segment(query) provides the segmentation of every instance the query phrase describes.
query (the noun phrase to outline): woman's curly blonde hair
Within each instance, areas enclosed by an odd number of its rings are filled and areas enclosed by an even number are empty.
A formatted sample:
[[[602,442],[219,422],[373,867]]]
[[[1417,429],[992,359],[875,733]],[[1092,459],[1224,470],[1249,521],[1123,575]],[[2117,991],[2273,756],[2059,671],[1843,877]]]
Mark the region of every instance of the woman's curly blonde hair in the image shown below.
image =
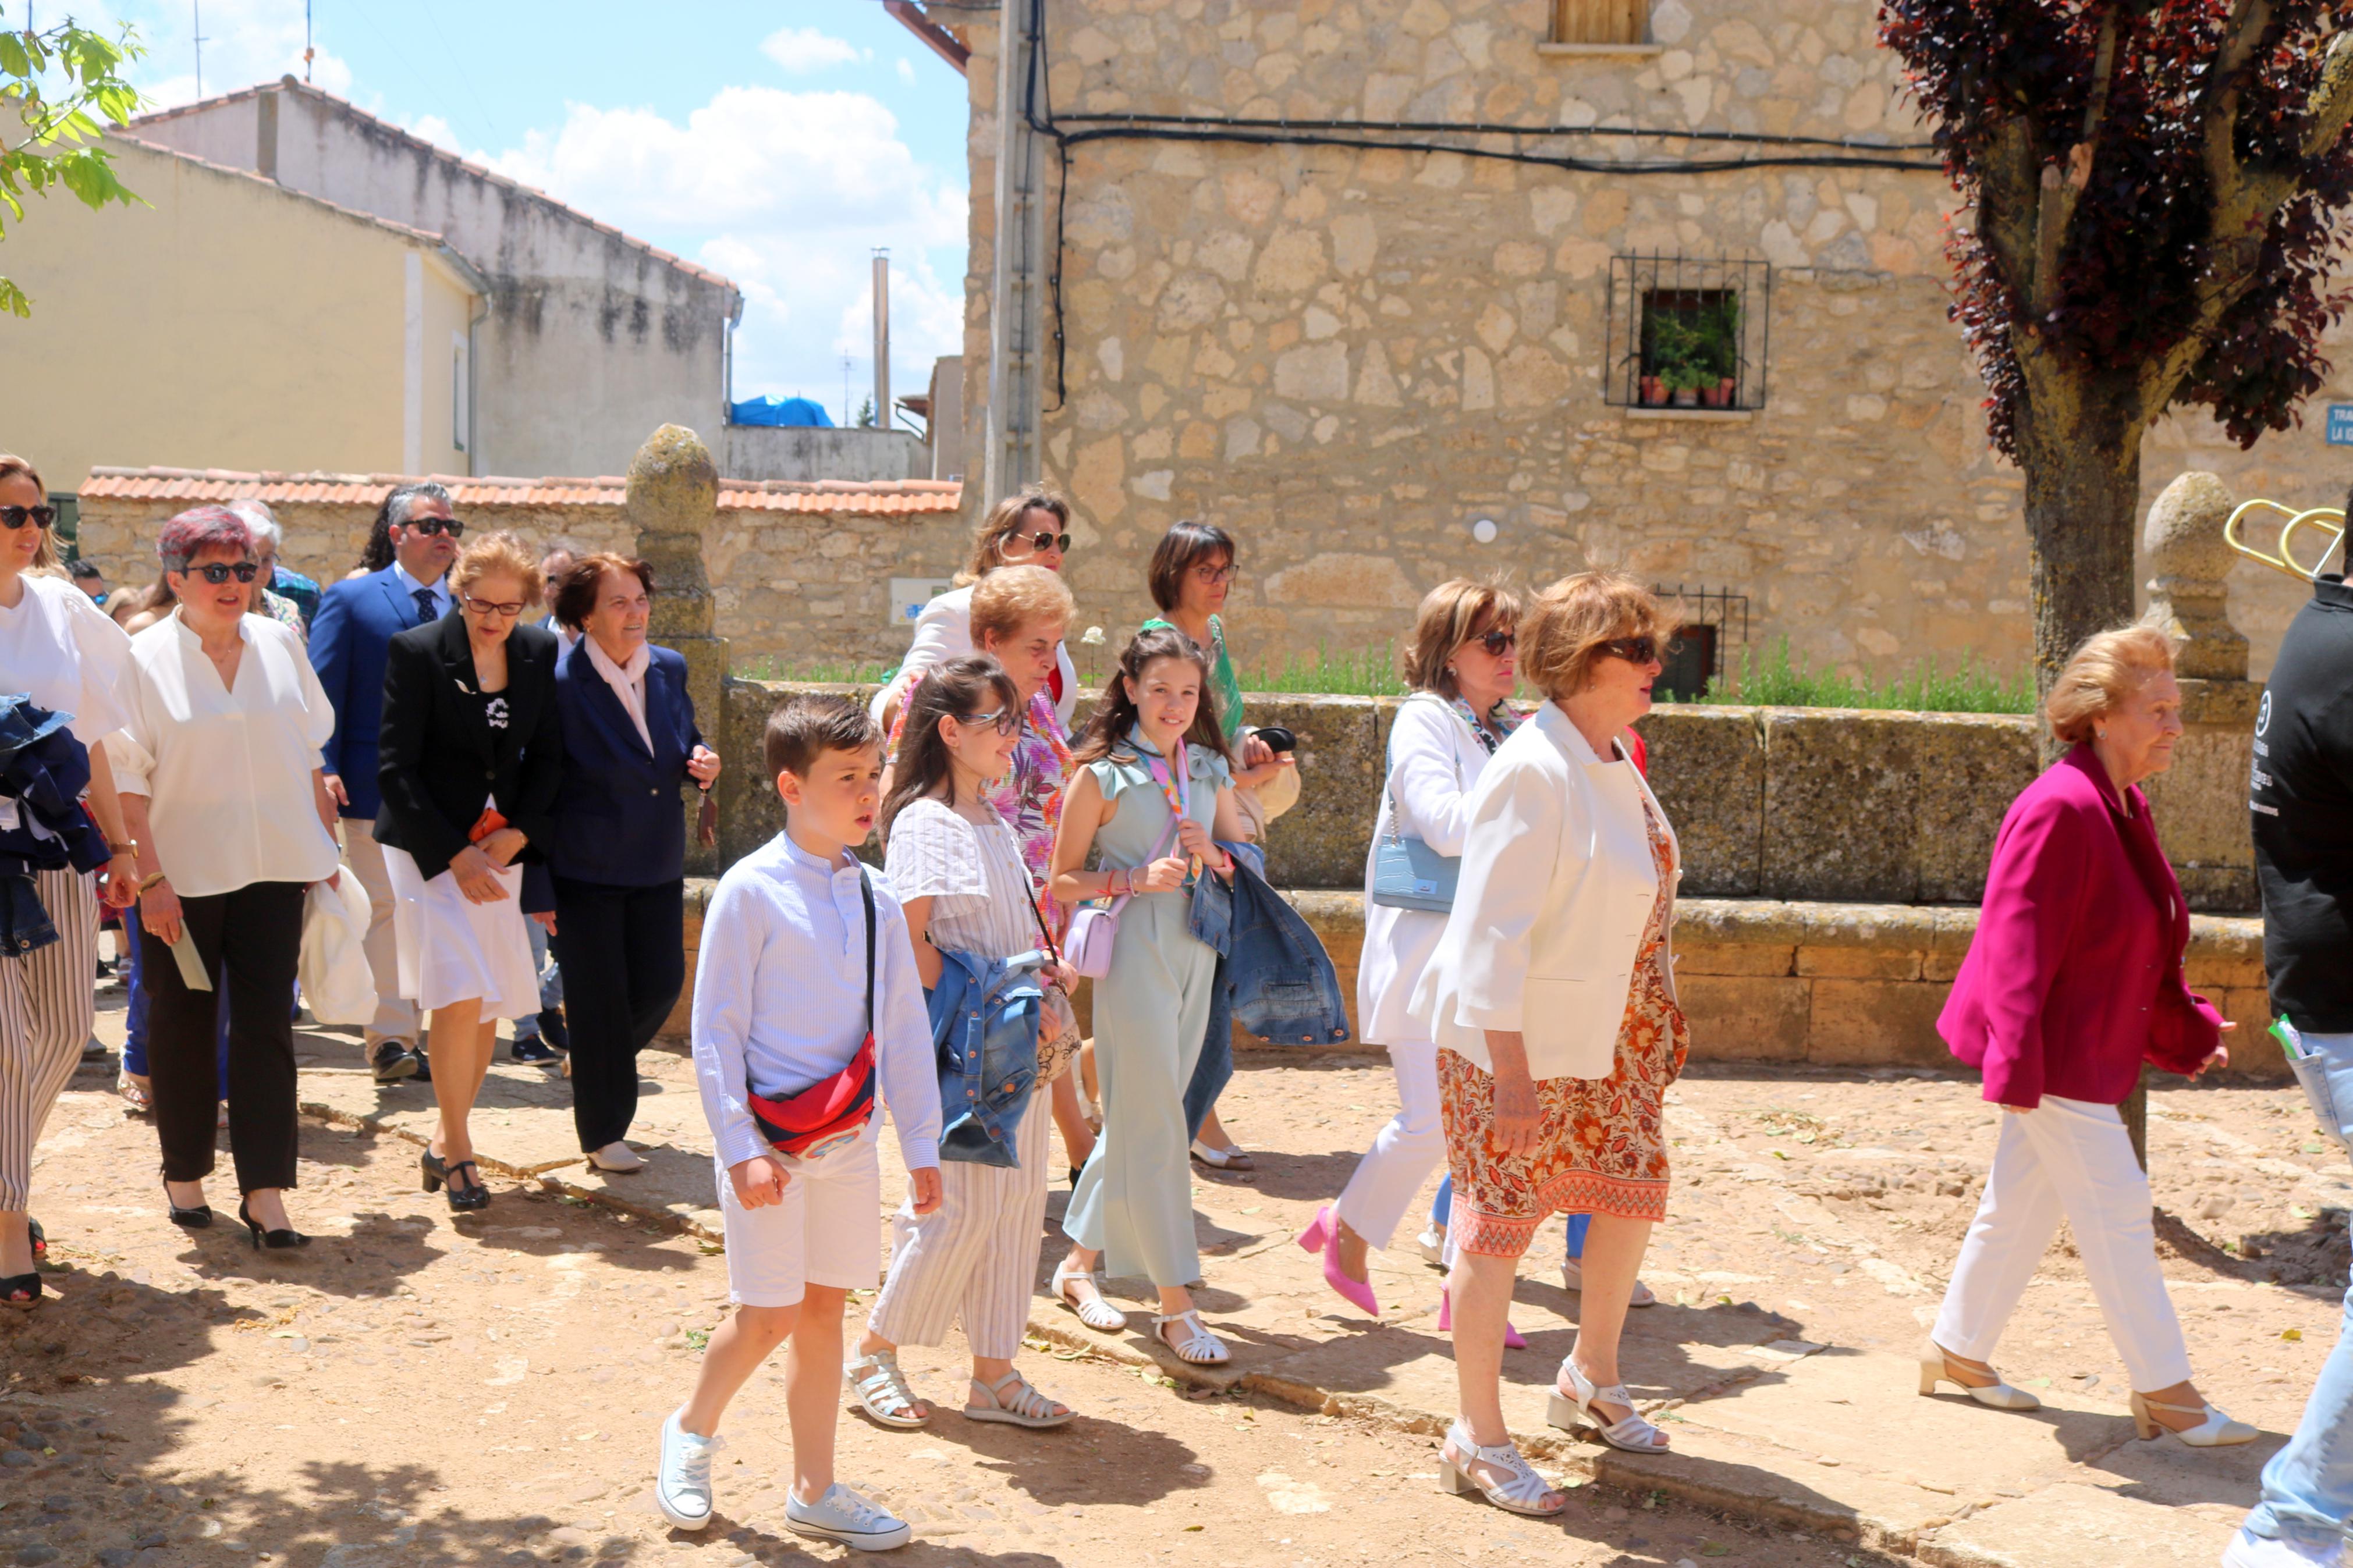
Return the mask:
[[[1663,647],[1682,622],[1679,611],[1664,605],[1636,579],[1620,573],[1591,571],[1563,578],[1535,595],[1520,625],[1518,641],[1520,674],[1549,700],[1556,700],[1575,694],[1588,685],[1591,666],[1609,640],[1650,635]]]
[[[2053,682],[2044,703],[2044,716],[2055,738],[2063,744],[2074,744],[2093,738],[2098,721],[2116,709],[2148,677],[2175,668],[2175,641],[2157,626],[2144,622],[2096,633],[2079,646]]]

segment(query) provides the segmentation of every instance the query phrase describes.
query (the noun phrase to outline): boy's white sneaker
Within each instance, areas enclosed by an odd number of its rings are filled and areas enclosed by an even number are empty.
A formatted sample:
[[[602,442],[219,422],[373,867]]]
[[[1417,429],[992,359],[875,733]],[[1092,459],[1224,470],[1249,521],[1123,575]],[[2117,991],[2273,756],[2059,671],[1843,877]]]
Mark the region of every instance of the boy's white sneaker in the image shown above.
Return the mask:
[[[912,1526],[837,1481],[813,1503],[805,1504],[788,1489],[786,1513],[787,1528],[803,1536],[831,1541],[862,1551],[884,1551],[902,1546],[912,1539]]]
[[[709,1523],[712,1513],[712,1456],[724,1444],[722,1437],[703,1438],[682,1429],[676,1411],[663,1423],[655,1497],[659,1510],[674,1526],[686,1531],[700,1531]]]
[[[2332,1542],[2326,1545],[2309,1545],[2283,1539],[2256,1536],[2242,1529],[2235,1534],[2221,1558],[2222,1568],[2339,1568],[2347,1560],[2342,1542]]]

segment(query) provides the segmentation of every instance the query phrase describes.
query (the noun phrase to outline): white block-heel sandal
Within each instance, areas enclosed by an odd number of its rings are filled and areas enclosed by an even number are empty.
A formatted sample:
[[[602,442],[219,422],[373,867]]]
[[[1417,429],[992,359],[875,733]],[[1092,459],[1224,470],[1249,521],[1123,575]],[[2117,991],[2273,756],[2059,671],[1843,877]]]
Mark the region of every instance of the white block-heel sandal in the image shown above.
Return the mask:
[[[1518,1514],[1535,1517],[1555,1517],[1566,1507],[1567,1497],[1531,1467],[1513,1443],[1485,1447],[1478,1445],[1459,1417],[1450,1427],[1439,1457],[1438,1478],[1440,1489],[1453,1495],[1479,1494],[1493,1506]],[[1488,1474],[1473,1468],[1474,1465],[1492,1468]]]
[[[2000,1410],[2023,1412],[2040,1409],[2041,1402],[2036,1395],[2012,1386],[1999,1378],[1993,1384],[1981,1385],[1968,1383],[1957,1372],[1956,1363],[1934,1344],[1920,1357],[1918,1392],[1923,1396],[1935,1395],[1940,1384],[1950,1384],[1978,1404]]]
[[[1571,1432],[1589,1427],[1602,1443],[1623,1451],[1640,1454],[1660,1454],[1669,1451],[1670,1444],[1666,1435],[1635,1411],[1631,1396],[1622,1384],[1598,1388],[1570,1359],[1564,1359],[1560,1370],[1575,1391],[1573,1395],[1554,1388],[1548,1399],[1547,1420],[1550,1426]],[[1612,1423],[1591,1408],[1598,1404],[1623,1405],[1630,1414]]]
[[[2247,1444],[2260,1435],[2257,1427],[2234,1420],[2209,1403],[2189,1407],[2149,1400],[2136,1391],[2130,1396],[2130,1407],[2137,1435],[2146,1441],[2168,1433],[2192,1447],[2216,1447]],[[2200,1424],[2187,1428],[2172,1428],[2153,1418],[2152,1410],[2202,1415]]]

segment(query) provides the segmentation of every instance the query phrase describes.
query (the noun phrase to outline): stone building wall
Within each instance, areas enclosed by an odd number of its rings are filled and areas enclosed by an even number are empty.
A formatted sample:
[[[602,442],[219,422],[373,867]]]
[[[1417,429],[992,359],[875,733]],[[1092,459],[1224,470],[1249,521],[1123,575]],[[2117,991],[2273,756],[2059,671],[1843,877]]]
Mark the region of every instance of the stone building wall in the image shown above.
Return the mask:
[[[1135,562],[1171,520],[1208,516],[1240,536],[1245,567],[1229,617],[1242,658],[1389,640],[1424,589],[1450,574],[1501,571],[1538,582],[1590,563],[1750,596],[1752,647],[1788,636],[1801,655],[1854,670],[1971,651],[2014,669],[2030,644],[2018,475],[1985,447],[1978,381],[1946,314],[1947,184],[1934,170],[1788,168],[1691,174],[1573,173],[1434,152],[1164,141],[1092,141],[1071,147],[1061,221],[1062,391],[1048,376],[1045,468],[1079,504],[1073,580],[1114,631],[1147,615]],[[1648,48],[1582,55],[1546,50],[1544,0],[1046,0],[1051,111],[1644,128],[1657,138],[1525,142],[1526,148],[1630,161],[1824,151],[1673,140],[1686,130],[1915,142],[1894,58],[1875,45],[1868,0],[1655,0]],[[1767,403],[1750,416],[1666,418],[1604,405],[1605,309],[1613,255],[1756,258],[1772,266]],[[996,16],[956,11],[970,61],[972,217],[966,344],[967,438],[976,452],[986,420],[997,114]],[[2236,491],[2322,499],[2344,486],[2307,429],[2240,455],[2203,422],[2169,421],[2149,443],[2149,499],[2185,463],[2217,471]],[[2260,675],[2300,592],[2249,565],[2235,579]],[[1492,544],[1472,538],[1478,519],[1498,524]]]

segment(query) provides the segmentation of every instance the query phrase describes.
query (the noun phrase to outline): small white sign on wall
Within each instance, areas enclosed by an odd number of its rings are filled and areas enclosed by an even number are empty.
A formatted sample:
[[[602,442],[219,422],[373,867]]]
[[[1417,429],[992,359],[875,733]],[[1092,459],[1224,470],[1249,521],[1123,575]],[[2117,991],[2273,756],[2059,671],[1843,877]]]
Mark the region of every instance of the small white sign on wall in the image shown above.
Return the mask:
[[[915,621],[930,600],[955,586],[950,577],[892,577],[890,582],[888,619],[892,626],[912,630]]]

